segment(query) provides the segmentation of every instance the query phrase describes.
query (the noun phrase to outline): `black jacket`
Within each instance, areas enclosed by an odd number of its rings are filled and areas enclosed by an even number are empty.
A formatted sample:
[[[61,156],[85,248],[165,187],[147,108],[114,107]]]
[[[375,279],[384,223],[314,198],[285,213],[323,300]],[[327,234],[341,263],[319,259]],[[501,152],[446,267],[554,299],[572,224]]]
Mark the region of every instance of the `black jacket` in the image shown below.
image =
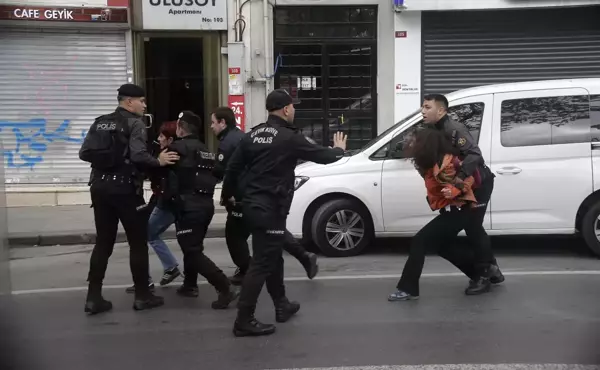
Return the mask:
[[[170,150],[178,153],[180,158],[175,164],[168,166],[169,170],[167,190],[165,192],[165,197],[171,201],[171,204],[176,206],[181,210],[190,210],[209,205],[214,207],[212,198],[217,180],[213,174],[215,162],[215,155],[209,151],[205,144],[201,142],[197,135],[191,135],[176,139],[168,148]]]
[[[223,181],[228,162],[239,143],[244,136],[244,132],[236,127],[232,128],[227,128],[217,135],[217,137],[220,141],[217,154],[217,160],[215,165],[214,174],[219,181]]]
[[[245,134],[229,161],[224,180],[222,192],[223,198],[228,199],[235,194],[240,176],[244,172],[244,183],[242,200],[244,204],[282,215],[287,215],[293,196],[295,175],[294,171],[298,160],[302,159],[322,164],[333,163],[343,157],[344,151],[339,148],[328,148],[310,143],[295,127],[277,116],[270,115],[267,122],[257,126],[250,132]]]
[[[126,159],[126,163],[128,167],[133,167],[133,174],[140,186],[143,179],[143,173],[149,169],[161,167],[158,159],[152,156],[147,147],[147,134],[145,125],[140,116],[130,112],[118,106],[114,113],[119,116],[122,121],[126,123],[127,130],[125,135],[128,136],[124,139],[128,144],[128,148],[125,155]],[[93,169],[91,173],[91,181],[101,175],[101,171]],[[86,150],[87,140],[85,140],[80,150],[80,154]],[[128,168],[125,172],[132,174]]]
[[[481,151],[476,142],[465,125],[454,121],[447,115],[446,115],[435,124],[435,127],[439,130],[443,130],[451,141],[453,146],[460,150],[460,157],[463,162],[460,170],[457,176],[463,180],[472,175],[476,169],[482,169],[485,164]],[[484,173],[482,170],[481,176],[483,180]]]

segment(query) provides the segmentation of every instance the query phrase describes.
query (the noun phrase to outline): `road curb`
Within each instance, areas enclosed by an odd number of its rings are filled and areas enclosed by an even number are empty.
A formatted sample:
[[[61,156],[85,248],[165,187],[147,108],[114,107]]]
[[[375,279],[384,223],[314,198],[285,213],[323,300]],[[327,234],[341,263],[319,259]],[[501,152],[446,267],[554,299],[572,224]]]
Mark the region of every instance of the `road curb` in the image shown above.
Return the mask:
[[[81,232],[79,233],[70,233],[47,235],[19,235],[9,236],[8,240],[10,248],[22,248],[38,246],[74,245],[85,244],[94,244],[96,240],[96,232]],[[225,237],[225,226],[209,228],[207,232],[206,238],[221,238]],[[163,240],[172,240],[176,238],[174,229],[163,232],[162,237]],[[118,231],[116,242],[118,243],[127,241],[126,235],[124,231]]]

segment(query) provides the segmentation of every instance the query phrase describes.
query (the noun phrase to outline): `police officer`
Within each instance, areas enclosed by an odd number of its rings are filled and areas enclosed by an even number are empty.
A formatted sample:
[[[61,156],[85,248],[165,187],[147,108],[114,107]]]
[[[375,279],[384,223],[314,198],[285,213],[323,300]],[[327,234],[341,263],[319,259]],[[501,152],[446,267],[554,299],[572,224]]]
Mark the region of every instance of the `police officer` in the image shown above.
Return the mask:
[[[243,221],[243,213],[240,194],[236,192],[237,204],[233,205],[222,198],[220,204],[225,206],[228,213],[225,232],[227,245],[232,259],[237,268],[235,273],[230,279],[231,283],[240,286],[249,267],[251,259],[247,240],[250,235],[250,231]],[[244,134],[236,125],[234,112],[228,107],[219,107],[211,114],[211,128],[220,141],[214,173],[219,181],[223,180],[228,161],[242,138]],[[309,279],[313,279],[318,273],[317,255],[306,251],[289,233],[283,247],[288,253],[296,258],[304,267]]]
[[[147,150],[146,126],[141,119],[146,109],[145,94],[141,87],[131,84],[124,84],[118,90],[118,108],[112,113],[96,118],[86,136],[79,153],[79,158],[91,164],[90,190],[95,222],[97,238],[91,257],[88,279],[89,285],[85,307],[85,313],[96,314],[112,309],[112,303],[104,299],[101,292],[109,257],[113,251],[119,220],[124,227],[130,247],[130,265],[135,287],[134,310],[140,310],[154,308],[164,304],[163,298],[152,294],[148,286],[149,277],[147,235],[147,221],[146,206],[142,192],[142,170],[172,164],[178,159],[177,153],[162,152],[156,159]]]
[[[454,121],[448,115],[448,102],[445,96],[438,94],[425,95],[422,110],[422,114],[424,123],[444,132],[453,145],[460,151],[462,165],[457,177],[461,180],[473,175],[475,171],[479,170],[481,181],[481,186],[473,191],[478,203],[475,207],[465,207],[459,210],[462,214],[456,216],[464,220],[464,229],[475,253],[476,266],[479,278],[475,280],[471,280],[465,292],[468,296],[488,292],[491,284],[501,283],[505,279],[499,268],[491,247],[490,239],[483,226],[483,222],[487,208],[493,189],[495,176],[486,165],[478,145],[465,125]],[[412,264],[409,258],[397,287],[397,292],[390,294],[387,300],[394,301],[410,300],[417,298],[406,292],[402,287],[410,286],[422,269],[422,261],[419,267]],[[429,227],[427,235],[421,235],[426,240],[420,244],[427,245],[428,238],[436,238],[436,232]],[[446,196],[449,200],[453,196],[448,192]],[[459,183],[456,187],[461,188]]]
[[[214,189],[217,181],[213,174],[215,157],[199,139],[198,134],[202,126],[201,118],[190,111],[180,113],[177,125],[177,139],[167,148],[179,154],[180,159],[171,169],[168,180],[168,196],[172,199],[170,203],[176,219],[176,237],[184,255],[184,283],[178,290],[178,294],[186,296],[198,296],[197,274],[201,275],[218,290],[218,299],[212,303],[212,309],[226,309],[231,302],[237,298],[237,292],[232,291],[230,283],[225,275],[204,253],[203,243],[207,230],[215,211],[213,199]]]
[[[274,302],[277,322],[286,322],[301,308],[298,302],[290,302],[286,296],[283,278],[283,267],[282,246],[286,241],[286,221],[294,191],[295,167],[298,160],[302,159],[324,164],[335,162],[344,156],[346,137],[340,133],[334,134],[334,148],[327,148],[310,143],[297,129],[293,124],[295,110],[290,95],[284,90],[275,90],[267,96],[266,105],[269,115],[266,123],[261,124],[245,135],[229,161],[222,190],[224,198],[233,201],[240,176],[244,171],[242,203],[244,218],[252,233],[254,254],[247,274],[243,282],[238,308],[238,312],[233,331],[236,336],[247,336],[268,335],[274,333],[276,326],[262,323],[255,319],[254,313],[258,297],[265,282],[269,293]]]

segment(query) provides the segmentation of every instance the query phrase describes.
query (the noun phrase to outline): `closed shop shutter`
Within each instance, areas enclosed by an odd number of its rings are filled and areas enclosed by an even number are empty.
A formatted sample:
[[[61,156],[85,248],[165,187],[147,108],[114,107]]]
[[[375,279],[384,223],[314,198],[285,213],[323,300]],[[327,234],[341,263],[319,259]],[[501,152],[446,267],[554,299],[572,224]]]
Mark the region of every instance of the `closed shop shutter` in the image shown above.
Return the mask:
[[[465,88],[491,84],[536,80],[591,77],[600,77],[600,7],[553,8],[517,10],[424,12],[422,18],[423,56],[422,93],[446,93]]]
[[[87,183],[90,171],[89,164],[79,160],[78,153],[84,136],[95,117],[112,112],[117,106],[117,88],[126,81],[126,51],[125,34],[121,32],[94,31],[89,33],[75,30],[63,31],[22,31],[0,30],[0,136],[4,145],[5,175],[6,183],[35,184],[76,184]]]

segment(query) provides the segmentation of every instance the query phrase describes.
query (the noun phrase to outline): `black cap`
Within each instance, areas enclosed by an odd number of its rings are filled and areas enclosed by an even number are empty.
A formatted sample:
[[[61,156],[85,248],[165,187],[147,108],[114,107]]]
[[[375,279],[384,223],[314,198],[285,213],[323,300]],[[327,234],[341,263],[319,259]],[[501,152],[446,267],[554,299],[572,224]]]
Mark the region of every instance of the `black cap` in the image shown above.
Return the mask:
[[[192,111],[186,110],[187,111],[183,111],[179,114],[178,119],[187,123],[197,128],[197,130],[201,130],[203,127],[202,119]]]
[[[137,98],[141,97],[145,97],[145,93],[144,89],[137,85],[133,84],[123,84],[118,90],[118,95],[120,96]]]
[[[266,109],[270,112],[278,110],[283,108],[289,105],[294,103],[293,99],[287,91],[283,89],[276,89],[269,94],[266,99]]]

